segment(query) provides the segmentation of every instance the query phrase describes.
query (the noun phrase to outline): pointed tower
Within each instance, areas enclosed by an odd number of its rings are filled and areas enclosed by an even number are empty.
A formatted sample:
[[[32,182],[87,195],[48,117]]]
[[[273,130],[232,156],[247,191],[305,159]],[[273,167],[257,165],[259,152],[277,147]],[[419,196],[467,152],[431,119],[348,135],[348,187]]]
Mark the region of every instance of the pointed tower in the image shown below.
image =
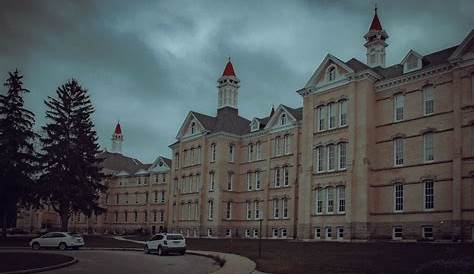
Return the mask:
[[[229,107],[233,108],[237,110],[238,108],[238,92],[240,80],[236,77],[233,66],[229,56],[229,59],[225,67],[224,71],[222,75],[218,80],[218,110],[225,107]]]
[[[366,42],[364,45],[367,49],[367,65],[371,67],[375,67],[379,66],[381,67],[385,67],[385,48],[389,45],[384,42],[389,36],[382,27],[377,13],[377,6],[375,6],[375,13],[371,24],[368,32],[364,36]]]
[[[120,123],[118,122],[115,128],[114,134],[112,136],[112,147],[111,152],[118,153],[122,154],[122,144],[124,139],[122,134],[121,127]]]

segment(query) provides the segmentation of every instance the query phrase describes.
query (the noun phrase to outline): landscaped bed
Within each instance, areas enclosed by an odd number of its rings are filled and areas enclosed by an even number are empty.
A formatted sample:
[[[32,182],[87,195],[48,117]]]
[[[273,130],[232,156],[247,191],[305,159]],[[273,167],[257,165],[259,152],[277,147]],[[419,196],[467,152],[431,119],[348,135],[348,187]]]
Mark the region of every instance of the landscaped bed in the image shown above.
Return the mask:
[[[60,264],[73,261],[74,259],[73,257],[59,254],[46,253],[20,252],[0,251],[0,272],[6,272],[23,270],[46,267]]]

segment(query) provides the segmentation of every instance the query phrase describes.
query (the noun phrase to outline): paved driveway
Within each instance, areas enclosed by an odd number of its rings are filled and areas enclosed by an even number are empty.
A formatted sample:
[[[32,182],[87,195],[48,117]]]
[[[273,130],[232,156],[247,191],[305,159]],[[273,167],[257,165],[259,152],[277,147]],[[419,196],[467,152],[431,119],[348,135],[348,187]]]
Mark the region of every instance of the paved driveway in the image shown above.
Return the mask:
[[[191,255],[183,255],[185,256],[176,255],[158,256],[154,254],[144,254],[143,252],[131,251],[113,251],[91,250],[79,250],[77,251],[67,251],[58,253],[66,255],[70,255],[77,258],[79,262],[71,266],[41,273],[56,274],[71,273],[84,274],[82,273],[94,274],[133,274],[137,273],[144,274],[151,273],[155,274],[162,273],[169,273],[184,274],[197,273],[201,274],[213,272],[219,268],[213,259],[201,256]],[[59,251],[39,251],[42,252],[57,252]]]

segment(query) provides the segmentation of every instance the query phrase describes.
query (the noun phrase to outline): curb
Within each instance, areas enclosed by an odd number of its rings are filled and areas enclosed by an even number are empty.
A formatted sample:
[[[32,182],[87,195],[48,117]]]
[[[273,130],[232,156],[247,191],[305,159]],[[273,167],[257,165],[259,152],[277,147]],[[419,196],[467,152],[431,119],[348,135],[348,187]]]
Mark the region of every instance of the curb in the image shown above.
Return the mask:
[[[40,272],[57,269],[62,268],[75,264],[79,262],[79,260],[73,257],[71,257],[73,260],[63,263],[45,267],[37,268],[22,270],[6,272],[0,272],[0,274],[18,274],[35,273]]]

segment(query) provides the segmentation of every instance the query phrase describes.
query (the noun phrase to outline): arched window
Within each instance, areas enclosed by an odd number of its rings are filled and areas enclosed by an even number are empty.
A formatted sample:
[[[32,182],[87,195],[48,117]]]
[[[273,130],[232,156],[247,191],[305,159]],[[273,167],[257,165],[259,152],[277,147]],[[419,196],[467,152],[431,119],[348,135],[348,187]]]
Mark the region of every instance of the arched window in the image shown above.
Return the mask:
[[[285,113],[281,114],[281,119],[280,117],[281,125],[285,125],[287,121],[287,117]]]
[[[330,82],[335,80],[336,78],[336,68],[334,66],[330,66],[328,69],[327,74],[327,78],[329,82],[330,80]]]
[[[195,122],[192,122],[191,125],[191,134],[194,134],[196,130],[196,126]]]

